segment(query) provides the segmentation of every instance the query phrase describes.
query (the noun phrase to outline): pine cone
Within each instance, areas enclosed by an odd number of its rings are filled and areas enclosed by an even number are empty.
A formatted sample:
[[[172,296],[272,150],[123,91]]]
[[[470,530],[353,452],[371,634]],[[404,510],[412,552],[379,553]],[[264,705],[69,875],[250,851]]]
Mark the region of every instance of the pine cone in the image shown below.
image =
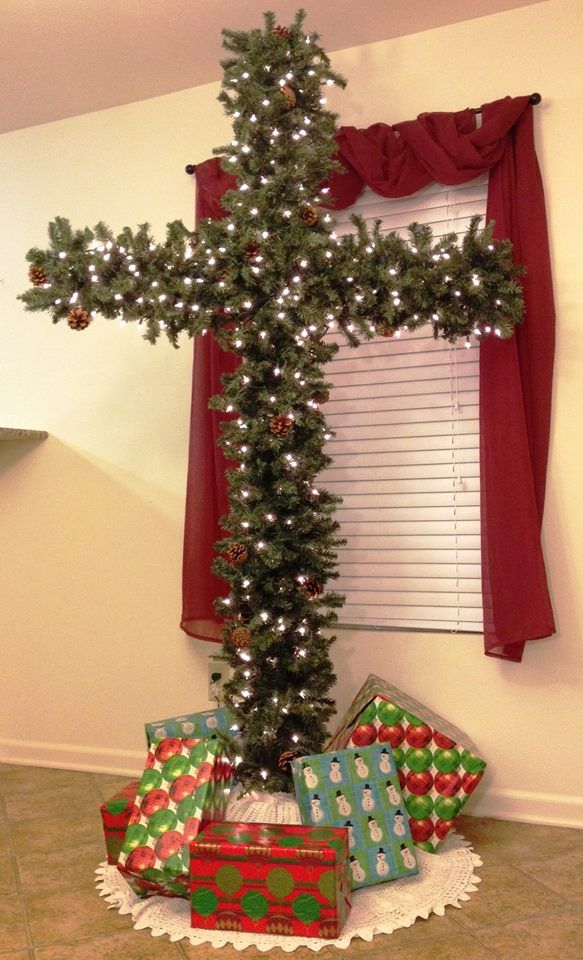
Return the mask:
[[[273,435],[277,437],[282,438],[286,436],[293,426],[293,421],[288,417],[284,415],[276,415],[269,420],[269,427]]]
[[[33,265],[29,268],[28,275],[30,283],[34,286],[41,286],[47,283],[47,276],[43,267]]]
[[[248,554],[247,547],[242,543],[237,543],[230,546],[225,552],[225,557],[228,562],[237,565],[244,563],[248,558]]]
[[[300,218],[302,222],[309,226],[313,226],[318,220],[318,215],[317,211],[312,205],[306,205],[301,208],[300,213]]]
[[[250,646],[253,637],[247,627],[241,626],[236,626],[231,632],[228,638],[230,642],[238,647],[243,648]]]
[[[303,583],[303,589],[308,599],[311,600],[317,599],[322,593],[322,587],[319,581],[314,578],[306,578]]]
[[[82,330],[88,327],[91,322],[91,318],[88,312],[84,309],[80,307],[74,307],[67,316],[67,322],[70,328],[74,330]]]
[[[281,25],[277,25],[274,29],[274,33],[278,36],[283,39],[289,39],[291,35],[291,31],[288,27]]]
[[[296,106],[297,98],[294,89],[288,86],[284,86],[279,89],[281,94],[285,99],[290,110]]]
[[[378,330],[378,331],[381,336],[389,338],[394,336],[395,331],[389,328],[382,328]]]
[[[329,390],[323,389],[313,395],[313,400],[318,404],[322,404],[326,403],[329,399]]]
[[[247,245],[244,252],[244,258],[247,260],[254,260],[260,253],[260,248],[259,244],[255,241],[250,241]]]
[[[299,756],[298,752],[293,750],[287,750],[283,751],[278,760],[278,768],[284,772],[289,772],[291,768],[291,762]]]

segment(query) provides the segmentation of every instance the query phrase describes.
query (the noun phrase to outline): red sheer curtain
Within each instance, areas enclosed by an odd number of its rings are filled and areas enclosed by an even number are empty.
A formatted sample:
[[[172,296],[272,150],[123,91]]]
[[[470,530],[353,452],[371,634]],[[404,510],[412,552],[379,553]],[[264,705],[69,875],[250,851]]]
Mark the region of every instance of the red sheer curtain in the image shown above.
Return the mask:
[[[380,123],[363,130],[343,126],[336,135],[338,154],[346,172],[335,174],[329,182],[336,210],[352,205],[366,184],[385,198],[411,195],[432,181],[454,186],[489,171],[488,218],[496,220],[496,236],[513,240],[516,259],[528,268],[525,282],[526,322],[510,342],[484,342],[480,348],[480,371],[482,564],[485,653],[519,662],[527,641],[552,635],[554,627],[540,540],[549,431],[554,341],[554,313],[543,190],[534,148],[532,108],[528,97],[508,98],[484,105],[479,128],[474,110],[429,114],[392,126]],[[189,634],[206,639],[219,639],[221,622],[213,612],[213,601],[220,583],[209,572],[213,556],[212,544],[221,534],[218,517],[227,509],[222,455],[212,450],[219,419],[206,408],[209,394],[220,390],[220,371],[232,368],[235,358],[222,352],[214,340],[200,337],[196,345],[185,533],[182,628]],[[235,182],[215,158],[197,166],[197,215],[208,218],[224,215],[219,198]]]

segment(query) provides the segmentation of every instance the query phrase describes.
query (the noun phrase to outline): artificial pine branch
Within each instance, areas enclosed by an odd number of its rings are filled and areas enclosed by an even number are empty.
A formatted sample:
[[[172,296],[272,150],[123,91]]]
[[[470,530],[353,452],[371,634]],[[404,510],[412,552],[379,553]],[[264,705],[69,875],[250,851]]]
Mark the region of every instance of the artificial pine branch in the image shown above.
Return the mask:
[[[474,219],[460,245],[453,235],[434,242],[430,227],[412,224],[408,241],[355,218],[355,235],[336,238],[325,182],[339,165],[335,157],[336,115],[324,109],[327,85],[345,86],[314,35],[303,32],[305,11],[299,11],[290,27],[278,27],[273,13],[265,14],[264,30],[224,31],[223,82],[219,100],[233,120],[233,141],[217,150],[238,184],[222,198],[226,219],[202,222],[194,233],[178,221],[168,225],[165,242],[156,243],[145,223],[134,232],[127,227],[116,237],[104,223],[77,232],[61,217],[49,225],[50,247],[29,251],[32,288],[20,296],[29,310],[47,310],[55,322],[65,319],[78,331],[95,315],[138,322],[152,344],[164,333],[175,346],[180,333],[214,335],[222,347],[238,354],[242,362],[210,405],[235,416],[224,424],[220,443],[233,465],[229,473],[230,512],[222,525],[230,535],[218,543],[214,570],[228,584],[217,610],[226,617],[223,657],[234,671],[224,690],[240,729],[238,777],[247,788],[290,789],[289,756],[318,753],[326,741],[326,725],[335,707],[328,693],[335,681],[329,650],[334,637],[329,634],[344,598],[328,587],[338,575],[336,557],[341,540],[333,512],[340,499],[319,488],[318,475],[330,462],[325,443],[331,436],[322,409],[329,387],[323,369],[338,347],[326,334],[337,328],[353,346],[373,337],[431,324],[435,335],[451,341],[493,331],[508,338],[522,318],[522,293],[508,243],[500,243]]]

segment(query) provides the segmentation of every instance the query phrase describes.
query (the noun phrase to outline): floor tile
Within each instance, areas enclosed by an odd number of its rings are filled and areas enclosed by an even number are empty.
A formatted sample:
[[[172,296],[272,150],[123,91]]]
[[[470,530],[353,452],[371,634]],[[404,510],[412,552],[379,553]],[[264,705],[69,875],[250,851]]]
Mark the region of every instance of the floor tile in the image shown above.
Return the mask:
[[[17,794],[6,798],[6,804],[8,817],[11,822],[30,819],[42,820],[46,817],[53,818],[60,815],[65,817],[71,812],[77,817],[83,814],[91,815],[92,811],[98,810],[100,804],[92,784],[86,784],[81,788],[76,785],[73,789],[65,787],[42,791],[41,793]]]
[[[87,811],[79,818],[73,815],[59,819],[46,818],[39,822],[36,818],[14,821],[9,828],[16,855],[51,852],[56,849],[74,849],[80,846],[95,844],[96,854],[103,858],[105,849],[100,815],[98,809],[93,809],[89,815]]]
[[[15,895],[8,895],[0,898],[0,954],[4,952],[10,954],[19,950],[26,950],[28,946],[25,917],[24,911],[19,898]]]
[[[0,822],[0,857],[4,858],[10,854],[11,846],[9,827],[7,823]]]
[[[13,894],[19,894],[18,883],[18,878],[14,862],[9,855],[3,858],[2,867],[0,871],[0,898]]]
[[[60,788],[73,789],[77,787],[85,787],[91,784],[90,774],[82,772],[40,767],[0,765],[0,793],[7,797],[19,793],[29,793]]]
[[[302,947],[296,948],[292,953],[286,952],[276,946],[267,952],[261,952],[255,947],[251,946],[241,951],[232,946],[227,945],[218,949],[208,943],[193,946],[188,940],[184,939],[179,942],[180,954],[188,960],[226,960],[276,960],[317,960],[317,958],[329,960],[326,947],[318,953]]]
[[[463,929],[470,930],[514,920],[520,920],[542,913],[548,913],[563,906],[562,898],[531,877],[512,867],[495,863],[486,868],[482,867],[478,871],[482,879],[478,890],[460,910],[450,915],[452,922]]]
[[[33,953],[27,950],[19,951],[21,950],[15,951],[11,950],[7,952],[0,950],[0,960],[34,960]]]
[[[583,956],[583,915],[561,911],[549,916],[536,918],[526,921],[509,923],[478,932],[478,936],[486,942],[496,960],[580,960]]]
[[[93,939],[72,944],[55,945],[37,948],[35,952],[35,960],[180,960],[181,954],[176,944],[171,943],[168,938],[154,938],[146,931],[129,930],[106,938]],[[219,960],[218,952],[213,960]]]
[[[560,856],[537,859],[520,859],[516,865],[523,872],[537,879],[546,887],[562,896],[563,900],[574,905],[583,906],[583,848]]]
[[[92,775],[94,784],[103,800],[107,800],[126,786],[132,779],[137,780],[141,779],[139,771],[134,777],[128,776],[120,776],[102,775],[96,774]]]
[[[18,867],[22,887],[25,897],[38,896],[56,889],[60,891],[72,891],[80,889],[93,889],[95,882],[95,870],[102,857],[96,853],[95,844],[69,849],[56,849],[48,853],[24,854],[18,857]]]
[[[460,833],[473,843],[477,853],[489,862],[496,860],[511,865],[517,858],[542,857],[548,856],[555,857],[577,850],[583,851],[583,831],[574,829],[483,818],[469,817],[463,816],[456,821],[456,827]]]
[[[75,941],[106,936],[121,930],[131,929],[131,917],[122,916],[114,909],[108,909],[104,900],[92,888],[82,888],[75,891],[60,891],[27,898],[26,903],[27,913],[34,944],[40,946],[62,944],[71,944]]]
[[[488,949],[469,935],[459,932],[454,932],[448,939],[430,939],[408,944],[402,942],[396,954],[399,960],[444,960],[492,960],[492,955]],[[386,960],[391,954],[391,938],[376,938],[372,942],[373,949],[367,956],[368,960]],[[385,940],[384,944],[379,943],[381,939]]]

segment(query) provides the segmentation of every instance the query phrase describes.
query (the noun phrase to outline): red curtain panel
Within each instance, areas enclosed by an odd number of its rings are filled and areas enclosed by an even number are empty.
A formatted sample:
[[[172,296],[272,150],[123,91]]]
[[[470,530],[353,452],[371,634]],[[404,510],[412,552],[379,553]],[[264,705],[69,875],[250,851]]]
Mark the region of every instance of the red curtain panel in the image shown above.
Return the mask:
[[[482,124],[477,125],[475,110],[420,115],[417,119],[390,126],[381,122],[363,130],[344,126],[337,133],[338,157],[345,171],[334,174],[329,183],[336,210],[352,205],[366,185],[383,197],[409,196],[432,181],[455,186],[489,171],[487,219],[496,221],[495,236],[513,240],[516,261],[528,267],[525,282],[526,321],[511,341],[482,342],[480,349],[481,510],[482,567],[485,653],[505,659],[520,662],[527,641],[552,635],[554,627],[540,540],[548,448],[554,343],[554,310],[543,189],[534,147],[532,106],[527,97],[501,99],[481,107]],[[211,337],[197,338],[195,353],[184,549],[182,629],[193,637],[219,641],[222,621],[214,613],[213,602],[225,586],[210,573],[216,539],[223,535],[219,518],[228,511],[224,459],[215,442],[221,418],[207,409],[208,396],[221,391],[220,373],[234,369],[236,357],[222,351]],[[222,170],[218,157],[197,165],[197,217],[223,217],[220,200],[225,190],[235,186],[234,178]]]

